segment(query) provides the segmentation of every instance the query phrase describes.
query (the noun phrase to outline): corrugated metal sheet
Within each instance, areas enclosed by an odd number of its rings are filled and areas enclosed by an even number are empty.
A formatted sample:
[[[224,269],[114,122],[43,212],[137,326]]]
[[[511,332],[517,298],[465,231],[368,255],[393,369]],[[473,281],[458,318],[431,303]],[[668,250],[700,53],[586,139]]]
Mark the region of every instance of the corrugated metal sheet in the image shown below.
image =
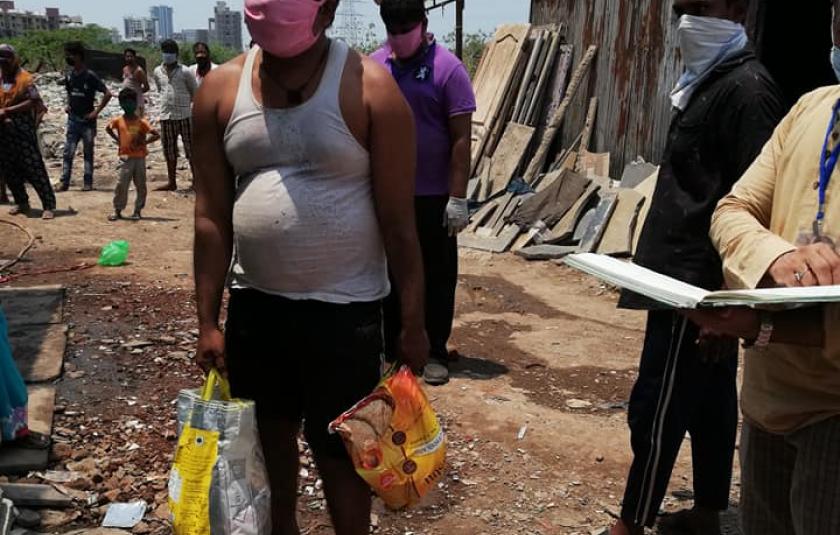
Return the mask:
[[[676,27],[672,12],[672,0],[532,0],[531,21],[535,24],[563,23],[566,30],[566,41],[574,46],[575,62],[590,44],[599,46],[599,53],[588,83],[590,92],[581,91],[566,120],[563,139],[565,147],[571,143],[583,128],[589,96],[597,96],[600,102],[593,146],[595,150],[612,152],[612,176],[619,179],[625,165],[640,155],[649,161],[660,162],[672,113],[668,97],[682,70],[676,48]]]

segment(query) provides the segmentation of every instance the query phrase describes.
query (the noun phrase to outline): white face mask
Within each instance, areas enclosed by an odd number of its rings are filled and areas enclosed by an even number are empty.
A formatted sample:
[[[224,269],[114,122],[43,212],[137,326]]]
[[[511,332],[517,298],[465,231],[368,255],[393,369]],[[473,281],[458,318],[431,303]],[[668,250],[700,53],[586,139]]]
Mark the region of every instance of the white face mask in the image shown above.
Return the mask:
[[[672,99],[676,107],[684,110],[694,90],[715,67],[747,46],[748,40],[744,26],[729,20],[711,17],[703,17],[684,15],[680,18],[677,34],[681,54],[686,70],[672,94]]]
[[[162,60],[165,65],[171,65],[176,63],[178,59],[178,55],[174,53],[162,53]]]
[[[685,15],[680,18],[678,30],[678,37],[681,54],[687,71],[700,76],[715,66],[728,51],[734,49],[741,49],[747,44],[747,38],[744,26],[726,19]]]

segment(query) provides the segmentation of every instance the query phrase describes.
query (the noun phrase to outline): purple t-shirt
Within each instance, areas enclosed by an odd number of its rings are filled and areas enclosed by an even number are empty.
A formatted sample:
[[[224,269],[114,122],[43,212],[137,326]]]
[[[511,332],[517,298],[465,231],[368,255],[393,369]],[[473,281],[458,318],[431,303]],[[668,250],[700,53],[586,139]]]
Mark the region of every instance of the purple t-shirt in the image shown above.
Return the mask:
[[[424,55],[407,65],[398,65],[392,58],[392,51],[387,44],[371,56],[391,71],[413,111],[417,129],[418,149],[418,162],[416,178],[416,196],[434,196],[449,195],[449,185],[452,142],[449,130],[449,119],[455,116],[471,113],[476,110],[476,101],[470,78],[464,64],[448,50],[432,41]]]

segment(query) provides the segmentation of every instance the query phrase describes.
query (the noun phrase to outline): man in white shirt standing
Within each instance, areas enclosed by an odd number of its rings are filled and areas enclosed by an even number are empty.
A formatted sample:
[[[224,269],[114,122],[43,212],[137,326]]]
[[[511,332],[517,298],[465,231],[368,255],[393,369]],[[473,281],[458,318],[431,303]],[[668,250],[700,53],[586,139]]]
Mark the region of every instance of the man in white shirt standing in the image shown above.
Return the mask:
[[[203,42],[198,42],[193,45],[193,52],[196,63],[188,68],[195,78],[198,86],[200,86],[205,77],[213,70],[219,66],[212,62],[210,49],[208,44]]]
[[[192,170],[192,103],[198,88],[195,76],[178,61],[179,53],[178,44],[172,40],[165,40],[161,45],[163,63],[154,70],[153,79],[161,97],[160,108],[160,119],[162,138],[168,173],[168,184],[161,187],[156,191],[175,191],[177,186],[178,137],[180,137],[184,146],[184,151]]]

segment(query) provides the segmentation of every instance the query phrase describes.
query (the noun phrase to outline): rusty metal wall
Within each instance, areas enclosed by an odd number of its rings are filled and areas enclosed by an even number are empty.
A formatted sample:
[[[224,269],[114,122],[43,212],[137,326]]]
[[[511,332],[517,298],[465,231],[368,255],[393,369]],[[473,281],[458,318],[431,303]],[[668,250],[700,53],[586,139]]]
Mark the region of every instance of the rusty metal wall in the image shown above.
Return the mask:
[[[639,156],[657,164],[661,160],[672,114],[669,95],[682,70],[676,49],[676,28],[672,13],[672,0],[532,0],[531,19],[533,24],[564,23],[567,42],[574,45],[575,64],[588,45],[597,44],[600,51],[588,82],[589,92],[581,91],[571,109],[564,128],[563,143],[567,147],[581,131],[585,118],[588,98],[595,95],[600,99],[592,150],[612,153],[611,173],[614,178],[620,178],[624,166]]]

